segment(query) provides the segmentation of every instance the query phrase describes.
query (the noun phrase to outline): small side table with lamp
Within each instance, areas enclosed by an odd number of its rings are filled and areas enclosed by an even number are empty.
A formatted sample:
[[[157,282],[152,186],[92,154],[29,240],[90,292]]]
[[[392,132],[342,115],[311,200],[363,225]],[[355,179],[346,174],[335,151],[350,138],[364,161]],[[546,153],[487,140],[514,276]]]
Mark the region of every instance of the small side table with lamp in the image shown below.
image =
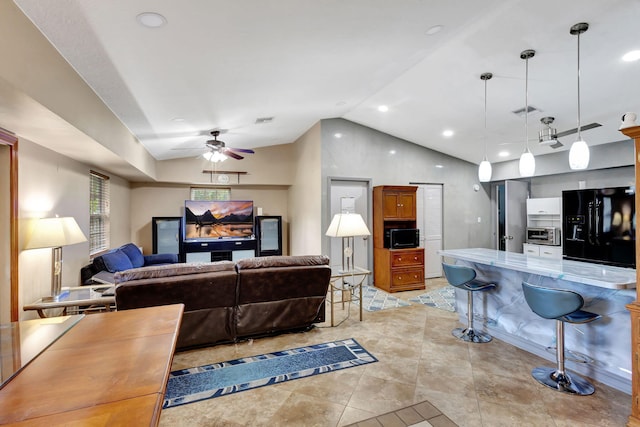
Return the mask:
[[[332,267],[332,274],[330,284],[330,298],[331,326],[334,326],[334,305],[340,303],[344,306],[345,302],[357,301],[359,305],[359,320],[362,321],[362,285],[370,271],[355,266],[353,262],[354,252],[354,237],[359,236],[369,236],[370,233],[361,215],[354,213],[339,213],[334,216],[326,232],[327,237],[342,237],[342,263],[341,268],[336,267]],[[335,301],[335,293],[340,292],[341,297],[339,301]],[[347,281],[347,278],[351,278],[351,282]]]

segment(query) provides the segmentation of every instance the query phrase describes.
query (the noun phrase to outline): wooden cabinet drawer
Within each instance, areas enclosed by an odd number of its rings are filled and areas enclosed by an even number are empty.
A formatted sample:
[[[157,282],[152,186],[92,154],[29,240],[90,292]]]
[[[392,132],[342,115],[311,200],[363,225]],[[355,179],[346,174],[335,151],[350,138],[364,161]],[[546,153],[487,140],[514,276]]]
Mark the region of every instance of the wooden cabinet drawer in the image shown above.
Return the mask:
[[[418,265],[422,266],[424,263],[424,253],[423,248],[419,250],[404,250],[400,252],[392,251],[391,256],[391,267],[394,268],[407,266]]]
[[[424,283],[424,278],[423,269],[419,268],[409,268],[405,269],[394,269],[392,272],[392,287],[397,288],[395,287],[401,288],[407,286],[407,285],[422,284]]]

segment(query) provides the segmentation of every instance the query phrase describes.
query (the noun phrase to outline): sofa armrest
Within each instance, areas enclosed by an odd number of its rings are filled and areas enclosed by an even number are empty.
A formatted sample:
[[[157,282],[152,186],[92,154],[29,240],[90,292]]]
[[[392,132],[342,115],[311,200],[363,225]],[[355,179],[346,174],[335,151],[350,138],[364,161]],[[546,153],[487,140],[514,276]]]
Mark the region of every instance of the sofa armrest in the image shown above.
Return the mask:
[[[169,264],[178,263],[178,258],[177,254],[153,254],[149,255],[144,255],[144,264],[145,266],[161,264]]]

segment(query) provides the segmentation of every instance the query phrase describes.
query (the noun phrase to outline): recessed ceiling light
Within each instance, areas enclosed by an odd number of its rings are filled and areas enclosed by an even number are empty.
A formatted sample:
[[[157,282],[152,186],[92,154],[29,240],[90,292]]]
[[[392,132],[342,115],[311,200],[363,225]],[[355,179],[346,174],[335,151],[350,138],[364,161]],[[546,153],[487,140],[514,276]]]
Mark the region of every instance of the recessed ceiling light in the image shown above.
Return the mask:
[[[176,118],[172,118],[171,121],[176,122],[185,122],[185,119],[180,117],[174,117]]]
[[[336,133],[335,132],[334,137],[338,139],[342,138],[343,134],[341,133]]]
[[[441,25],[434,25],[426,30],[425,33],[427,35],[434,35],[441,31],[443,28],[443,26]]]
[[[622,58],[623,61],[627,62],[631,62],[636,61],[640,59],[640,50],[634,50],[625,54]]]
[[[396,150],[391,150],[390,149],[389,154],[394,155],[396,154]]]
[[[509,156],[510,153],[507,151],[500,151],[498,154],[498,156],[502,157],[506,157]]]
[[[145,12],[140,14],[136,16],[137,21],[142,25],[149,28],[157,28],[162,26],[166,24],[167,22],[166,18],[162,15],[154,12]]]
[[[453,130],[447,129],[443,131],[442,134],[445,137],[450,137],[454,135],[454,134]]]
[[[444,168],[444,166],[440,164],[436,164],[435,167],[438,168]]]
[[[383,112],[387,112],[389,109],[390,108],[386,105],[381,105],[377,107],[378,111]]]

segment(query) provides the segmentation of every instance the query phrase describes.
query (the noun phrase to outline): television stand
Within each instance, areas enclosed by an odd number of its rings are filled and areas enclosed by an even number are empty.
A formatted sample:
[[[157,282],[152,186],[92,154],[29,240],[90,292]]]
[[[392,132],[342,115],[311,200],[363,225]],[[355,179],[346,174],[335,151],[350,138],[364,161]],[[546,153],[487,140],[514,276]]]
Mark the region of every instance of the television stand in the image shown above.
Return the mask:
[[[217,239],[208,241],[182,242],[181,260],[184,262],[209,262],[225,260],[229,260],[236,261],[243,258],[254,257],[257,246],[255,239],[242,239],[238,240],[230,239]]]

